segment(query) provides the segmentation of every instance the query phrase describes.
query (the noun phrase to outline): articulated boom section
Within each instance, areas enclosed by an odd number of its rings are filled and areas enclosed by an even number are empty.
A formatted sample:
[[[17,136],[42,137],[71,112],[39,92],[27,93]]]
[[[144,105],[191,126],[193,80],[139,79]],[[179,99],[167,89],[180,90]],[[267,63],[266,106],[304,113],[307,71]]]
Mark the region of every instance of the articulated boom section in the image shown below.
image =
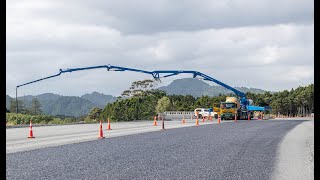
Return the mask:
[[[153,74],[152,74],[154,78],[160,78],[167,77],[176,75],[181,74],[193,74],[193,78],[197,77],[198,76],[202,77],[207,81],[211,81],[216,83],[232,91],[237,95],[241,97],[241,101],[240,101],[242,105],[247,105],[246,95],[245,94],[230,86],[207,75],[197,71],[188,71],[180,70],[182,71],[172,70],[167,70],[165,71],[153,71]],[[164,76],[160,77],[160,74],[169,74]]]
[[[101,68],[105,68],[109,71],[130,71],[143,73],[152,75],[155,79],[163,78],[180,74],[193,74],[193,78],[199,76],[204,78],[204,80],[211,81],[216,83],[232,91],[237,95],[241,97],[241,104],[243,105],[247,105],[246,95],[243,93],[209,76],[197,71],[181,70],[167,70],[151,71],[147,71],[136,69],[123,67],[108,65],[103,65],[101,66],[95,66],[80,68],[76,68],[68,69],[64,70],[60,69],[60,72],[57,74],[43,78],[36,80],[23,84],[17,86],[16,89],[22,86],[23,86],[40,81],[51,78],[59,76],[63,73],[85,70],[96,69]],[[17,93],[16,91],[16,95],[17,97]]]

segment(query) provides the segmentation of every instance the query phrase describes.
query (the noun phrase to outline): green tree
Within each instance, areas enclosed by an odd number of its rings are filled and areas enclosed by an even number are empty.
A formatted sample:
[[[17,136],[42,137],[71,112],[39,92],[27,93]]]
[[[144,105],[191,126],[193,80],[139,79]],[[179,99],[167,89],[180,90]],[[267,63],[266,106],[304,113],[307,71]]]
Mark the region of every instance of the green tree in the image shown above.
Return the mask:
[[[26,114],[24,113],[26,113],[26,109],[24,104],[23,101],[22,101],[18,99],[18,113]],[[10,112],[15,112],[16,114],[16,100],[17,99],[13,98],[11,99],[10,100]]]
[[[168,95],[163,91],[152,89],[155,87],[150,85],[151,81],[142,80],[144,81],[139,81],[133,82],[129,90],[125,91],[124,94],[130,94],[124,98],[119,98],[116,102],[106,105],[102,112],[102,117],[109,117],[114,120],[128,121],[135,120],[150,119],[156,113],[167,111],[192,111],[196,108],[201,107],[208,108],[212,108],[214,103],[224,102],[226,100],[226,96],[236,96],[231,94],[226,94],[212,97],[208,96],[194,97],[190,95]],[[262,94],[246,93],[248,99],[250,98],[254,101],[254,105],[261,106],[271,106],[272,110],[272,113],[277,114],[278,112],[285,115],[298,115],[296,114],[304,115],[314,111],[314,92],[313,84],[305,87],[297,87],[299,88],[274,93],[266,92]],[[169,100],[168,106],[164,111],[157,101],[162,102],[165,99]]]
[[[201,96],[201,97],[197,99],[195,104],[196,104],[197,107],[201,108],[205,108],[212,107],[213,104],[211,98],[208,96]]]
[[[16,112],[16,103],[15,99],[11,98],[13,99],[10,99],[10,112]]]
[[[165,112],[168,108],[170,104],[170,99],[167,97],[166,96],[162,97],[162,98],[158,100],[156,108],[156,110],[158,114],[161,113]]]
[[[159,82],[161,82],[162,81],[156,79],[152,80],[151,79],[147,79],[145,80],[139,81],[135,81],[133,82],[128,90],[124,90],[122,94],[121,93],[121,97],[125,98],[129,98],[135,96],[142,96],[149,95],[157,86]]]
[[[99,108],[96,107],[94,108],[90,111],[88,115],[89,117],[90,118],[95,120],[100,117],[101,111],[103,111]]]
[[[40,114],[42,113],[41,106],[42,108],[41,104],[37,98],[33,98],[32,101],[32,105],[30,110],[31,114],[35,115]]]

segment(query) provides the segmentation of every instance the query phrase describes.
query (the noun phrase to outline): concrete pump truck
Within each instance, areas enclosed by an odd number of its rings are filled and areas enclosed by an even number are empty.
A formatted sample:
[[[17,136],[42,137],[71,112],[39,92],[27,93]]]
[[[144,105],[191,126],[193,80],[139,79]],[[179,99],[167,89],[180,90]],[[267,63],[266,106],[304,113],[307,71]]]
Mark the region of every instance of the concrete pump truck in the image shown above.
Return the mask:
[[[222,120],[229,119],[235,119],[235,116],[237,116],[237,119],[248,119],[248,117],[249,115],[252,120],[253,116],[253,112],[252,114],[251,111],[248,107],[253,107],[255,106],[251,106],[253,102],[251,99],[248,99],[248,105],[241,105],[237,97],[226,97],[226,101],[224,102],[218,103],[214,103],[213,106],[213,110],[220,116]]]
[[[161,70],[149,71],[131,68],[117,66],[109,65],[101,65],[99,66],[95,66],[78,68],[64,69],[66,70],[59,69],[59,73],[46,77],[29,82],[16,86],[16,111],[18,114],[18,105],[17,96],[18,88],[23,86],[44,80],[55,77],[60,76],[61,74],[74,72],[78,71],[94,69],[103,68],[107,69],[107,71],[118,71],[116,72],[128,71],[137,72],[152,75],[154,79],[164,78],[180,74],[193,74],[193,78],[200,77],[207,81],[211,81],[219,85],[223,86],[223,87],[232,91],[240,98],[239,102],[237,98],[227,98],[225,102],[221,102],[218,107],[214,107],[214,111],[218,113],[223,118],[234,118],[235,114],[240,118],[246,119],[252,110],[261,108],[263,107],[251,106],[250,100],[246,100],[246,95],[242,92],[238,91],[238,90],[227,85],[207,75],[197,71],[187,70]]]

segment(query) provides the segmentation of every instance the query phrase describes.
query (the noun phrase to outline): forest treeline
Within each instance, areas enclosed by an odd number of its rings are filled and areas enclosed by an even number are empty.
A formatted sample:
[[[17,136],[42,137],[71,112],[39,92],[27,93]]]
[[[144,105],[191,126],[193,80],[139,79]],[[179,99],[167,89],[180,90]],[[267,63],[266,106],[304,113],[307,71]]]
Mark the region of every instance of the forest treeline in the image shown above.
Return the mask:
[[[130,89],[125,91],[114,103],[107,104],[103,109],[96,108],[92,109],[87,118],[94,119],[101,119],[105,121],[108,118],[114,121],[122,121],[143,120],[152,119],[157,114],[156,107],[159,99],[165,96],[169,98],[170,103],[166,109],[168,111],[193,111],[194,109],[199,107],[204,108],[212,108],[214,103],[224,102],[227,96],[235,96],[232,94],[209,97],[211,96],[203,96],[196,98],[190,95],[167,95],[164,91],[153,89],[151,88],[156,86],[152,80],[146,80],[144,81],[139,81],[132,83]],[[278,114],[290,116],[306,116],[306,115],[314,112],[314,84],[303,87],[299,87],[295,89],[281,91],[273,93],[267,92],[261,94],[249,93],[251,92],[246,93],[247,98],[252,99],[255,105],[260,106],[270,106],[272,110],[270,114],[278,115]]]
[[[76,118],[72,117],[58,117],[43,115],[41,115],[40,106],[36,100],[34,100],[34,105],[30,112],[25,114],[19,114],[11,113],[7,110],[6,122],[12,124],[27,124],[31,119],[34,123],[47,124],[56,124],[75,123],[81,121],[88,123],[101,120],[105,122],[109,117],[111,121],[152,120],[154,116],[158,113],[157,110],[162,109],[168,111],[192,111],[196,108],[212,108],[214,103],[224,102],[227,96],[234,96],[233,94],[221,95],[212,97],[208,96],[194,97],[190,95],[168,95],[163,91],[155,88],[159,82],[152,80],[145,80],[133,82],[130,88],[122,93],[115,102],[107,104],[103,109],[96,107],[91,110],[88,115]],[[253,99],[254,105],[261,106],[269,106],[273,109],[269,113],[274,115],[299,116],[305,116],[314,112],[314,85],[312,84],[307,86],[273,93],[269,92],[259,94],[247,92],[246,95],[248,99]],[[16,109],[13,103],[11,110]],[[161,107],[164,103],[167,107]],[[169,102],[164,102],[164,100]]]

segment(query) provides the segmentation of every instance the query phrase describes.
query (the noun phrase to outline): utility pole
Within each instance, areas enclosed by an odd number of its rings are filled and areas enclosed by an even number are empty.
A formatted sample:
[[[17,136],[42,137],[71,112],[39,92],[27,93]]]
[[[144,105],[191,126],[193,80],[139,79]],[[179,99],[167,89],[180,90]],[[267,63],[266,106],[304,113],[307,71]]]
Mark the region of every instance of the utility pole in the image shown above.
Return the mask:
[[[18,85],[16,88],[16,112],[18,115],[18,106],[17,93]]]

